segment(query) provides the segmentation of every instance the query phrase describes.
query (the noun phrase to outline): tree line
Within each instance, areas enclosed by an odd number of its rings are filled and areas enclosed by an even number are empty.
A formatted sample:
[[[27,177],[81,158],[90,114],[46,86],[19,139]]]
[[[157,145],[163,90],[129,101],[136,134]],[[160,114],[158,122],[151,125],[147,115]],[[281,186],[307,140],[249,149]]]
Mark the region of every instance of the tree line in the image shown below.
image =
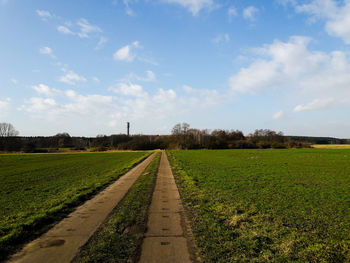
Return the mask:
[[[311,147],[311,144],[305,141],[296,141],[287,137],[281,132],[277,132],[267,129],[260,129],[256,130],[252,133],[245,136],[241,130],[227,130],[217,129],[210,131],[207,129],[202,130],[190,128],[190,125],[186,123],[178,123],[172,128],[172,133],[169,137],[169,148],[174,149],[249,149],[254,149],[258,148],[262,149],[271,148],[302,148]]]
[[[11,124],[5,123],[0,123],[0,151],[47,152],[53,152],[71,150],[77,150],[102,151],[114,149],[119,150],[142,150],[165,149],[247,149],[286,148],[303,148],[312,146],[310,142],[301,140],[299,136],[295,140],[289,136],[284,136],[282,132],[277,132],[266,129],[262,129],[256,130],[252,133],[245,136],[241,130],[225,130],[219,129],[213,130],[203,129],[203,130],[191,128],[188,123],[179,123],[174,126],[170,135],[134,135],[128,136],[124,134],[110,135],[98,135],[95,137],[73,137],[66,133],[59,133],[53,136],[39,136],[35,137],[17,136],[19,134]]]

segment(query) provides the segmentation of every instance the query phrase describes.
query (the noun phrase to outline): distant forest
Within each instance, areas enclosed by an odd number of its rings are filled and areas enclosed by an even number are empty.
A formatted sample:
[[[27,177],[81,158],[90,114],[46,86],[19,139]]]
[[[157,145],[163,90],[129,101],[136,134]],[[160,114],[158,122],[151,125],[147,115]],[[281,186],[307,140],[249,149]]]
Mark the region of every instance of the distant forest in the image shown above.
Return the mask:
[[[56,152],[70,150],[87,150],[91,151],[120,150],[142,150],[165,149],[244,149],[287,148],[307,148],[314,144],[346,144],[350,143],[350,139],[341,139],[326,137],[284,136],[282,132],[277,132],[266,129],[261,129],[245,136],[240,130],[202,130],[190,128],[190,124],[185,123],[174,125],[170,135],[134,135],[128,136],[124,134],[112,135],[98,135],[95,137],[73,137],[66,133],[59,133],[53,136],[26,137],[22,136],[18,136],[18,132],[11,126],[14,131],[1,134],[0,129],[0,151],[11,152]]]

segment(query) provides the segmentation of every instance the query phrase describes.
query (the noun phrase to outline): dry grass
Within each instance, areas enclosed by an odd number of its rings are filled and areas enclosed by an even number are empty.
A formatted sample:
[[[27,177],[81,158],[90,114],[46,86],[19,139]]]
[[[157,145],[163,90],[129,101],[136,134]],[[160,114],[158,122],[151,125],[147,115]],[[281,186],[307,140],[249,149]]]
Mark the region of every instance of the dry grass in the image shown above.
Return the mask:
[[[350,144],[316,144],[311,146],[314,148],[319,149],[350,149]]]

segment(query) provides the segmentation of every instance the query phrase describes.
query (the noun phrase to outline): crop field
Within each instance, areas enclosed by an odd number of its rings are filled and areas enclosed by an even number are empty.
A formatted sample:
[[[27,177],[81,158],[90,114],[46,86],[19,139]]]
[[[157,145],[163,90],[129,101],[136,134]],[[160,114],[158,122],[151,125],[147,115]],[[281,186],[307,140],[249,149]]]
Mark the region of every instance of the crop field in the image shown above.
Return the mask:
[[[170,151],[168,154],[181,195],[192,219],[192,228],[204,262],[350,262],[350,149],[289,149],[287,150],[204,150]]]
[[[348,144],[316,144],[311,146],[314,148],[321,149],[350,149],[350,145]]]
[[[87,199],[120,176],[147,156],[149,152],[116,152],[114,153],[81,153],[59,154],[26,154],[0,155],[0,260],[9,253],[13,251],[16,245],[43,232],[45,227],[61,218],[75,206]]]

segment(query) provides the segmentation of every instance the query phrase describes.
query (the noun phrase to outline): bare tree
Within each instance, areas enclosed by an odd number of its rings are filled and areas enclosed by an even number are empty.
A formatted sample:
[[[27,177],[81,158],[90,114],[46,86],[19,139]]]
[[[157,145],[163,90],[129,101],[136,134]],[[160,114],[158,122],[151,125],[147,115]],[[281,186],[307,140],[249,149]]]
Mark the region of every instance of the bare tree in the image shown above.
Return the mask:
[[[18,136],[19,134],[19,132],[15,129],[13,125],[9,123],[0,123],[0,137],[9,137]]]
[[[187,123],[183,122],[182,125],[182,133],[185,134],[186,134],[190,127],[191,126]]]
[[[177,135],[181,134],[181,124],[179,123],[177,124],[173,127],[172,132],[173,135]]]

